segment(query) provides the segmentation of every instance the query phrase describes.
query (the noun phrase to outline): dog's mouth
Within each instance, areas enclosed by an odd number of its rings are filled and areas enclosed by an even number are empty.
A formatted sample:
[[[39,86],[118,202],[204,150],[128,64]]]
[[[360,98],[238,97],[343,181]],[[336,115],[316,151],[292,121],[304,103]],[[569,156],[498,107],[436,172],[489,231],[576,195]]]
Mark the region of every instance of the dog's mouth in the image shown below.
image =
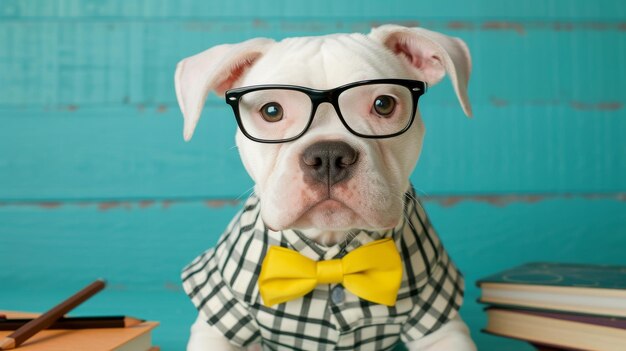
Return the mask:
[[[344,202],[329,195],[329,196],[313,202],[308,206],[304,208],[302,212],[302,216],[311,213],[318,212],[323,213],[328,216],[344,211],[348,211],[355,212],[351,207]]]
[[[336,230],[344,230],[351,229],[354,224],[362,220],[359,214],[343,201],[342,201],[329,196],[314,202],[302,209],[301,214],[294,224],[294,227],[305,229],[306,228],[315,227],[319,229]]]
[[[343,208],[348,208],[349,210],[349,206],[338,200],[329,197],[329,198],[324,199],[312,205],[309,209],[310,210],[315,210],[328,211],[339,210]]]
[[[341,214],[343,212],[348,212],[356,214],[357,212],[350,206],[342,201],[333,198],[329,198],[321,201],[311,207],[308,211],[314,211],[323,212],[325,215],[330,216],[337,214]]]

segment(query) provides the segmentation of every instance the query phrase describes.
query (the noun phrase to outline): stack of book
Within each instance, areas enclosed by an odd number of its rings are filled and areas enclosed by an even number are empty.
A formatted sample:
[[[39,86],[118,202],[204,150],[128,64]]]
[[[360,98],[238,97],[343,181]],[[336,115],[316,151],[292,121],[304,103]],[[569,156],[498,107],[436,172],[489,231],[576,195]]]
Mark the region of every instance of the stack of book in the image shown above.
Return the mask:
[[[541,350],[626,350],[626,267],[613,266],[547,263],[530,263],[480,279],[477,283],[481,290],[480,302],[490,305],[486,309],[488,320],[485,332],[497,335],[526,341],[531,343]]]
[[[105,288],[107,282],[102,279],[98,279],[93,282],[41,315],[10,311],[0,311],[0,350],[12,350],[16,348],[26,351],[68,351],[72,350],[111,351],[159,351],[158,347],[152,345],[151,332],[159,323],[151,322],[125,316],[66,317],[66,314]]]

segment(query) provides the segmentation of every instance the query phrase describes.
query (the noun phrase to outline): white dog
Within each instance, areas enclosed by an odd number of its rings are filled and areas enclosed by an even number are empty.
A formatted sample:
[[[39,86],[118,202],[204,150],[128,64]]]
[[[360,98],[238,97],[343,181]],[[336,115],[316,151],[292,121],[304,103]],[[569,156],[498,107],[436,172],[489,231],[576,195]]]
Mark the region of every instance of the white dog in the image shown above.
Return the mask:
[[[200,117],[208,92],[226,95],[240,121],[236,141],[244,167],[255,182],[254,194],[223,236],[217,246],[196,259],[183,272],[185,290],[201,312],[192,327],[188,350],[234,350],[261,345],[269,349],[387,349],[401,339],[410,350],[476,350],[467,328],[457,312],[462,300],[463,282],[435,234],[413,192],[408,179],[419,158],[425,129],[416,105],[418,97],[448,74],[465,114],[472,115],[466,89],[471,69],[470,53],[462,40],[424,29],[387,25],[373,29],[369,34],[340,34],[317,37],[289,38],[278,42],[260,37],[237,44],[220,45],[179,62],[175,77],[177,98],[184,116],[184,139],[190,140]],[[271,306],[260,296],[258,285],[260,265],[270,245],[288,247],[315,261],[339,258],[365,243],[392,236],[403,259],[402,281],[395,304],[379,304],[361,299],[337,282],[320,284],[306,296]]]

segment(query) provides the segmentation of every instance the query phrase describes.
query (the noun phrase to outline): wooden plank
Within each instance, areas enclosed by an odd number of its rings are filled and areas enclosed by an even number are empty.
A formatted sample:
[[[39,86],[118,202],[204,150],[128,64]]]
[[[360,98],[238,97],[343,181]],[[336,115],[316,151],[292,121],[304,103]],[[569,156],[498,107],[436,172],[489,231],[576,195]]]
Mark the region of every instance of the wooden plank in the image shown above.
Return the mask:
[[[215,243],[219,234],[240,206],[227,204],[216,208],[217,203],[185,202],[169,204],[159,203],[121,204],[115,208],[108,203],[67,203],[56,206],[38,207],[18,205],[0,206],[0,255],[5,263],[0,273],[3,286],[0,290],[0,300],[5,308],[41,312],[62,298],[97,277],[109,279],[109,288],[78,309],[75,314],[127,314],[162,321],[155,333],[155,343],[167,349],[181,349],[185,343],[195,311],[180,288],[179,270],[198,254]],[[515,202],[496,205],[485,202],[467,201],[457,202],[439,198],[425,203],[430,216],[452,258],[465,274],[467,291],[462,315],[469,324],[480,349],[526,350],[524,344],[484,335],[479,332],[486,322],[482,307],[475,302],[479,292],[473,283],[479,278],[522,262],[537,260],[590,263],[623,264],[623,250],[626,242],[626,201],[614,199],[558,198],[534,202]]]
[[[401,15],[407,17],[468,17],[472,18],[497,17],[524,18],[530,17],[563,18],[595,18],[599,20],[614,19],[623,19],[626,12],[620,0],[607,0],[597,3],[581,0],[572,0],[565,3],[557,1],[533,1],[518,3],[513,6],[497,0],[477,0],[469,4],[462,0],[449,0],[425,3],[421,2],[394,0],[385,2],[383,6],[378,2],[353,0],[343,1],[321,0],[314,2],[295,2],[287,0],[276,0],[260,2],[251,2],[231,1],[227,2],[182,0],[145,0],[135,1],[113,0],[106,1],[62,0],[51,2],[43,0],[35,0],[26,2],[17,0],[3,0],[0,9],[0,17],[13,18],[60,18],[127,17],[134,18],[211,17],[215,18],[248,16],[269,17],[320,17],[343,18],[371,16],[385,17]]]
[[[81,281],[86,277],[94,278],[105,277],[116,288],[123,290],[129,287],[150,287],[161,289],[178,285],[180,268],[190,259],[215,243],[216,239],[238,208],[231,205],[220,206],[215,204],[202,202],[183,203],[169,208],[167,203],[141,203],[131,209],[123,204],[116,207],[111,203],[105,202],[92,205],[52,205],[40,207],[4,206],[0,208],[1,238],[0,257],[11,263],[11,267],[0,271],[0,277],[24,283],[31,281],[47,281],[53,284],[62,283],[53,278],[56,272],[64,272],[63,284]],[[122,267],[131,265],[132,269]]]
[[[179,269],[202,250],[212,245],[239,207],[241,203],[199,201],[159,202],[71,202],[31,206],[3,204],[0,208],[0,257],[11,264],[0,272],[0,278],[21,281],[49,281],[56,271],[67,272],[63,279],[69,283],[86,278],[105,277],[122,288],[129,287],[177,285]],[[626,198],[587,198],[581,197],[541,199],[529,199],[511,202],[487,201],[448,199],[444,197],[425,201],[433,222],[449,245],[448,250],[463,263],[464,271],[476,277],[492,268],[517,264],[525,260],[549,260],[620,264],[626,242]],[[142,264],[130,270],[126,269],[129,261]],[[472,257],[486,257],[477,261]]]
[[[234,145],[234,120],[230,115],[212,119],[216,130],[210,129],[207,123],[200,133],[208,137],[186,144],[182,139],[182,119],[177,112],[160,113],[152,110],[129,117],[119,112],[99,112],[92,115],[79,112],[69,114],[59,113],[51,120],[43,120],[28,114],[22,114],[20,119],[3,120],[3,127],[0,131],[0,143],[2,150],[11,150],[2,153],[0,165],[0,198],[6,199],[105,198],[109,199],[143,197],[149,199],[155,197],[193,197],[209,194],[213,197],[236,197],[245,192],[251,185],[238,157],[238,152]]]
[[[0,23],[0,69],[5,84],[0,85],[0,107],[31,107],[75,109],[149,104],[166,105],[175,104],[176,99],[173,93],[173,70],[179,60],[217,44],[240,41],[258,36],[280,39],[288,36],[317,35],[338,32],[368,32],[372,23],[365,21],[318,20],[312,23],[295,21],[286,23],[273,19],[260,26],[252,20],[182,21],[145,23],[129,21],[39,22],[8,21]],[[614,78],[626,74],[622,61],[626,60],[625,27],[620,23],[588,24],[570,23],[573,27],[555,27],[528,22],[507,26],[481,21],[452,22],[436,21],[422,23],[424,27],[463,37],[474,55],[474,73],[471,80],[470,93],[474,104],[488,103],[498,105],[541,106],[566,105],[576,109],[614,111],[623,110],[626,81]],[[440,102],[454,103],[454,98],[446,86],[446,94],[436,95]]]
[[[234,145],[235,121],[227,107],[210,105],[200,123],[194,139],[188,144],[182,141],[182,119],[174,106],[162,113],[159,106],[146,107],[143,111],[128,110],[50,111],[44,119],[38,112],[21,112],[14,118],[1,118],[0,143],[0,172],[0,200],[106,199],[213,198],[235,199],[253,186],[241,163]],[[626,123],[620,113],[594,110],[582,111],[566,106],[509,106],[477,105],[474,119],[465,119],[456,106],[431,105],[426,99],[422,106],[427,131],[422,155],[412,179],[417,189],[427,194],[507,194],[520,192],[529,194],[622,192],[626,187],[626,163],[621,159],[626,149],[626,138],[622,138]]]
[[[318,35],[337,32],[368,32],[371,26],[388,22],[384,20],[293,20],[269,19],[260,24],[251,19],[150,22],[93,19],[81,22],[44,20],[35,22],[13,21],[0,22],[0,78],[6,83],[0,85],[0,107],[34,107],[71,110],[117,106],[174,105],[173,73],[176,63],[183,58],[222,43],[237,42],[259,36],[279,39],[290,36]],[[579,110],[623,111],[626,82],[616,78],[626,74],[626,70],[621,63],[626,59],[625,22],[518,22],[434,20],[416,24],[452,35],[460,36],[467,42],[474,55],[470,94],[474,104],[541,106],[565,105]],[[428,95],[428,99],[455,104],[447,82],[431,91],[444,90],[446,94]]]

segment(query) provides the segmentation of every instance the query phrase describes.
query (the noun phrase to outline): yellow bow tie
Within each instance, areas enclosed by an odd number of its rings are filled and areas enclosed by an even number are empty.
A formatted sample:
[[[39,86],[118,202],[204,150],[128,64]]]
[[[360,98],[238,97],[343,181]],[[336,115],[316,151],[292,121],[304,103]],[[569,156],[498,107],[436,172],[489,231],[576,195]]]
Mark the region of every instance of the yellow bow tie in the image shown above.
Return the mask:
[[[265,305],[270,306],[288,301],[305,295],[311,291],[319,284],[341,283],[347,290],[363,299],[373,302],[390,306],[395,304],[402,277],[402,265],[401,260],[393,240],[389,238],[372,242],[354,250],[341,259],[336,259],[316,262],[304,256],[293,250],[276,246],[270,247],[263,261],[259,278],[259,289]]]

